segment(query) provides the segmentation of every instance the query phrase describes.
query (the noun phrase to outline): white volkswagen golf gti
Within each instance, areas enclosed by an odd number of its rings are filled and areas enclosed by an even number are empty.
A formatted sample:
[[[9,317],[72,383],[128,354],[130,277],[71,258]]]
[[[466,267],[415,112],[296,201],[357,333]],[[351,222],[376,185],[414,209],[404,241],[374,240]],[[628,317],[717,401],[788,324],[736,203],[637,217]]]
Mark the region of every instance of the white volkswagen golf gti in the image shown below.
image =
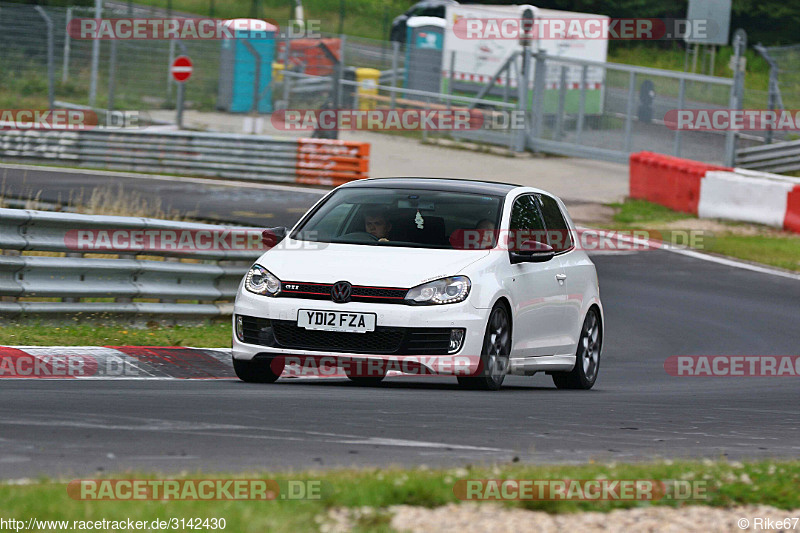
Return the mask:
[[[430,178],[385,178],[360,180],[336,188],[315,204],[291,230],[273,228],[277,243],[257,260],[240,284],[234,307],[232,354],[236,375],[244,381],[268,383],[279,379],[287,357],[333,357],[337,361],[384,361],[418,359],[421,368],[455,376],[464,387],[499,390],[506,374],[531,376],[540,371],[551,375],[557,388],[590,389],[597,380],[604,332],[604,321],[595,266],[584,251],[575,246],[575,228],[561,200],[539,189],[499,183]],[[347,370],[348,377],[361,384],[377,384],[386,374],[380,371],[366,376]],[[473,360],[478,363],[464,368],[457,360]]]

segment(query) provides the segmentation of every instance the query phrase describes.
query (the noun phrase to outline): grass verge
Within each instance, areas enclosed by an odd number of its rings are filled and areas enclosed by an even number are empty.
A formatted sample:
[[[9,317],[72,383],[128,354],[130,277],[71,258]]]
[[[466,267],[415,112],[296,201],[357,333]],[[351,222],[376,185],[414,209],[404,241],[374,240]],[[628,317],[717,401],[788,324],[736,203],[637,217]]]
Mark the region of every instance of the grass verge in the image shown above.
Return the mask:
[[[713,253],[794,271],[800,271],[800,235],[765,226],[727,221],[700,219],[691,215],[674,211],[657,204],[641,200],[629,199],[621,203],[610,204],[616,211],[612,223],[601,225],[608,229],[628,230],[639,229],[657,229],[661,231],[701,231],[703,239],[696,241],[702,244],[702,251]]]
[[[765,461],[745,463],[707,460],[702,462],[666,462],[641,464],[589,464],[577,466],[535,466],[512,464],[490,467],[469,467],[435,471],[424,467],[411,470],[393,468],[290,473],[252,472],[233,474],[194,474],[183,476],[166,476],[170,479],[268,479],[276,481],[286,499],[279,497],[272,501],[91,501],[71,499],[67,493],[66,480],[56,481],[44,479],[0,484],[0,495],[6,518],[51,520],[130,520],[152,520],[225,518],[227,531],[245,532],[325,530],[324,523],[328,511],[335,508],[358,509],[363,519],[357,522],[356,531],[388,531],[388,507],[395,505],[435,507],[458,501],[453,489],[457,480],[494,479],[539,480],[655,480],[673,484],[694,482],[696,487],[704,487],[691,499],[670,497],[649,501],[616,500],[600,501],[554,501],[528,500],[503,502],[504,506],[557,513],[600,511],[656,505],[679,507],[687,505],[705,505],[717,507],[752,504],[770,505],[782,509],[800,509],[800,493],[796,490],[800,477],[800,461],[783,462]],[[319,497],[315,499],[291,499],[286,490],[291,482],[309,489],[313,486],[298,481],[313,482],[318,489]],[[90,476],[95,479],[164,479],[153,473],[127,472],[121,475]]]
[[[39,323],[12,324],[0,326],[0,345],[33,346],[119,346],[123,345],[144,346],[181,346],[230,348],[232,331],[229,321],[211,322],[196,326],[176,325],[152,325],[143,329],[124,326],[81,324],[72,325]]]

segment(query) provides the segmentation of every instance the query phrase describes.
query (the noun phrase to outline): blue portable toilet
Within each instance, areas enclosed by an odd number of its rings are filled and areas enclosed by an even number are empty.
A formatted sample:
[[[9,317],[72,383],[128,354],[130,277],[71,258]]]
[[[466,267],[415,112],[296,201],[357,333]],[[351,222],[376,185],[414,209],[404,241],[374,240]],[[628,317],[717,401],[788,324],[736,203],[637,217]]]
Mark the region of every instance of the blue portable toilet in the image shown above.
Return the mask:
[[[260,55],[260,68],[259,93],[257,109],[258,113],[272,113],[271,81],[272,75],[272,66],[275,55],[275,40],[278,28],[266,21],[255,19],[233,19],[221,23],[229,28],[233,38],[223,38],[220,59],[220,70],[217,109],[237,113],[245,113],[253,111],[256,70],[256,60],[248,44]]]

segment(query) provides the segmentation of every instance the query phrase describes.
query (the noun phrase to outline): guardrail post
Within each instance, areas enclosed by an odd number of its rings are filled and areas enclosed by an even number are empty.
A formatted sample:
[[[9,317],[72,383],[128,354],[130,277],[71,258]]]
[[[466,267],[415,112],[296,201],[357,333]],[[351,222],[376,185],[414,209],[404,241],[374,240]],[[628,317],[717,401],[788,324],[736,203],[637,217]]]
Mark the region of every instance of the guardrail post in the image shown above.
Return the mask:
[[[737,29],[734,33],[733,37],[734,59],[735,72],[734,73],[734,82],[731,88],[729,104],[729,110],[738,110],[742,108],[742,102],[744,86],[744,71],[741,67],[741,59],[746,48],[747,37],[746,32],[742,29]],[[724,159],[723,164],[727,166],[733,166],[735,162],[736,133],[733,129],[729,129],[726,134]]]
[[[397,73],[399,53],[399,49],[400,43],[397,41],[392,41],[393,51],[391,67],[391,86],[396,89],[397,83]],[[391,91],[390,96],[390,109],[395,109],[396,94],[395,91]],[[454,56],[455,51],[451,52]]]
[[[65,255],[66,258],[81,258],[84,256],[83,253],[77,252],[67,252]],[[60,300],[65,303],[77,303],[81,298],[69,297],[65,297]]]
[[[631,151],[632,143],[632,132],[633,114],[635,95],[636,73],[631,70],[629,79],[628,98],[626,109],[625,136],[624,137],[624,151],[629,153]]]
[[[53,41],[54,37],[53,35],[54,29],[52,19],[42,7],[36,4],[35,8],[45,22],[47,29],[47,60],[48,82],[48,97],[49,109],[54,109],[54,103],[55,99],[54,90],[54,58]]]
[[[109,115],[114,109],[115,90],[116,80],[117,45],[117,39],[112,39],[110,45],[111,47],[109,61],[109,66],[108,109]]]
[[[680,157],[681,145],[681,132],[676,124],[676,128],[674,137],[673,152],[676,157]],[[679,91],[678,108],[679,110],[683,109],[684,104],[685,100],[685,79],[682,78],[679,83]]]
[[[290,59],[290,54],[291,40],[288,34],[284,37],[283,64],[283,90],[282,109],[289,109],[290,88],[291,78],[288,74],[291,71],[289,63]]]
[[[336,99],[335,104],[338,110],[343,106],[342,98],[341,81],[344,75],[345,63],[346,35],[342,34],[340,36],[340,51],[337,65],[336,66],[336,76],[335,83],[336,87],[335,91]]]
[[[581,138],[584,127],[585,117],[585,112],[587,81],[587,76],[588,66],[583,64],[581,75],[579,109],[576,130],[575,144],[581,144]]]
[[[556,120],[556,129],[554,137],[554,140],[561,141],[563,134],[563,129],[565,108],[566,90],[566,65],[562,65],[560,70],[559,89],[559,96]]]
[[[545,81],[547,68],[546,61],[547,56],[545,51],[541,49],[536,52],[535,57],[534,71],[533,116],[531,131],[529,138],[534,142],[543,135],[544,102],[546,87]],[[520,75],[520,79],[519,83],[527,83],[527,79]],[[535,145],[531,148],[536,151]]]
[[[99,65],[100,43],[99,39],[95,38],[92,42],[91,71],[90,76],[89,101],[89,106],[93,108],[96,104],[97,86],[97,81]],[[94,18],[99,20],[102,16],[102,8],[103,0],[95,0]]]
[[[69,64],[71,47],[71,38],[69,32],[69,26],[72,19],[72,7],[68,7],[66,13],[66,24],[65,39],[63,53],[62,78],[62,83],[65,83],[68,79]]]
[[[169,43],[169,50],[168,63],[166,85],[167,101],[169,102],[171,99],[171,95],[172,85],[174,81],[172,74],[169,67],[174,63],[175,57],[175,41],[173,38]]]
[[[528,110],[528,85],[530,77],[530,60],[529,49],[527,46],[523,46],[521,54],[522,64],[520,71],[520,77],[518,85],[518,96],[517,109],[523,114],[525,127],[518,133],[515,149],[516,152],[524,152],[525,148],[525,140],[527,125],[530,121]]]

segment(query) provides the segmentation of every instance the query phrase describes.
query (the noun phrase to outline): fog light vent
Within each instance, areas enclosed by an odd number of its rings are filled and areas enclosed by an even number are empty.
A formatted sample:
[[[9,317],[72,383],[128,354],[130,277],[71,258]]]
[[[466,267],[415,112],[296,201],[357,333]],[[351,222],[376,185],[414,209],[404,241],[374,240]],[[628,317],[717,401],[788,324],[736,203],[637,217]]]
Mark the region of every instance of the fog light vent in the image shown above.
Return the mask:
[[[451,332],[449,345],[448,354],[453,354],[457,352],[462,348],[463,342],[465,338],[465,329],[452,329]]]
[[[242,343],[244,339],[243,328],[243,320],[241,315],[236,315],[235,330],[237,338]]]

